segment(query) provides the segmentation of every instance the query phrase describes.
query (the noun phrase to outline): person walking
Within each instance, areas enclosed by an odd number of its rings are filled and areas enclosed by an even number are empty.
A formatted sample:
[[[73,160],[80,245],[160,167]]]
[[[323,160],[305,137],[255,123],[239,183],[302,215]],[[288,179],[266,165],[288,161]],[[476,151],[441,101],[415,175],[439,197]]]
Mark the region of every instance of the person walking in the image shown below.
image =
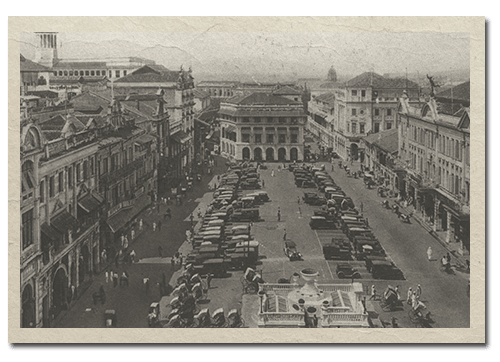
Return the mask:
[[[369,299],[370,300],[376,300],[376,292],[375,285],[372,285],[371,288],[371,295]]]
[[[131,230],[131,240],[134,240],[135,236],[135,231],[133,227]]]
[[[207,284],[207,289],[210,289],[211,282],[213,278],[214,275],[210,273],[207,276],[206,280]]]
[[[412,301],[411,303],[412,299],[413,291],[411,287],[409,287],[407,294],[407,299],[406,301],[408,305],[411,305]]]
[[[149,293],[150,282],[149,278],[145,277],[144,279],[143,277],[143,283],[145,287],[145,292],[148,293]]]
[[[143,221],[141,218],[139,221],[139,231],[142,231],[143,229]]]
[[[283,240],[286,241],[287,237],[287,233],[286,228],[284,229]]]
[[[158,253],[160,258],[162,258],[163,249],[161,245],[159,245],[158,248]]]
[[[432,259],[432,249],[430,245],[427,250],[427,255],[429,263]]]
[[[105,272],[105,280],[107,284],[109,281],[109,273],[107,269]]]
[[[262,180],[262,188],[266,187],[265,186],[265,182],[266,181]]]
[[[130,257],[131,263],[135,262],[135,260],[136,254],[134,250],[133,249],[130,253]]]
[[[118,274],[115,272],[113,272],[113,287],[116,287],[118,283]]]
[[[167,215],[170,220],[172,217],[171,213],[171,209],[169,207],[166,212]]]
[[[153,231],[156,231],[156,222],[153,222],[152,227],[153,227]]]
[[[418,299],[420,299],[422,293],[422,289],[420,284],[418,284],[416,290],[416,294]]]
[[[360,210],[362,214],[363,212],[364,205],[362,201],[360,204]]]
[[[122,248],[124,247],[125,237],[123,233],[122,233],[120,237],[121,246]]]
[[[281,213],[279,208],[278,210],[277,217],[279,223],[281,219]]]
[[[448,264],[452,265],[451,264],[451,256],[449,252],[448,252],[446,256],[446,257]]]
[[[271,172],[271,177],[275,177],[274,168]]]
[[[297,196],[297,203],[300,204],[300,196]]]
[[[123,249],[126,250],[128,248],[129,244],[128,237],[126,236],[125,235]]]

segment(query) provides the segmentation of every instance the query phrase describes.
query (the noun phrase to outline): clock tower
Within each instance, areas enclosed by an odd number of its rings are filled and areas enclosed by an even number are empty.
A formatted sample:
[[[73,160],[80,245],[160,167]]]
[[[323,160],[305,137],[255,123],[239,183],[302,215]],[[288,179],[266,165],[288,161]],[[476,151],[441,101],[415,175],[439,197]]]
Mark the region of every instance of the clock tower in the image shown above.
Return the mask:
[[[36,32],[37,40],[37,44],[35,54],[35,59],[34,61],[51,69],[58,60],[57,47],[57,32]]]

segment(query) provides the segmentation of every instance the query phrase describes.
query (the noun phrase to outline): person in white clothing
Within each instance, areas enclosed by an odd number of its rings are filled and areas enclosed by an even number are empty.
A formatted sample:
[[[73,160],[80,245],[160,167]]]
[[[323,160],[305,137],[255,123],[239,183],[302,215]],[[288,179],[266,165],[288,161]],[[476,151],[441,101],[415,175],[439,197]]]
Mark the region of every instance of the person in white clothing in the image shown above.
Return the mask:
[[[429,245],[429,248],[427,250],[428,261],[431,261],[432,257],[432,249]]]

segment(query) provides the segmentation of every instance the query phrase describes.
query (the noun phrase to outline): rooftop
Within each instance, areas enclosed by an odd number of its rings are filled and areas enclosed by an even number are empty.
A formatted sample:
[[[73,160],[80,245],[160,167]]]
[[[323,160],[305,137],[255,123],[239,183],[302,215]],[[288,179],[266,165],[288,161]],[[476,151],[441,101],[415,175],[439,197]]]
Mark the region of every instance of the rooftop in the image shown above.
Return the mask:
[[[398,128],[393,128],[395,129],[388,130],[373,134],[371,134],[363,138],[366,143],[374,145],[391,154],[398,151]]]
[[[470,104],[470,81],[467,81],[452,88],[438,93],[436,95],[437,100],[448,100],[455,99],[459,104],[459,101],[465,101]]]
[[[293,88],[289,86],[283,86],[273,92],[274,95],[301,95],[302,93],[301,91],[295,88]]]
[[[50,72],[50,69],[42,65],[32,61],[26,58],[21,54],[20,55],[20,71],[23,72]]]
[[[312,100],[314,100],[318,102],[327,103],[333,103],[335,100],[335,94],[330,92],[326,93],[324,93],[317,96]]]
[[[397,88],[401,89],[410,88],[419,88],[418,84],[410,80],[403,78],[386,78],[376,73],[372,72],[366,72],[357,76],[346,82],[346,87],[362,87],[385,88]]]
[[[301,102],[291,100],[282,96],[265,93],[256,92],[249,95],[238,95],[227,99],[224,103],[239,105],[302,105]]]
[[[117,83],[174,83],[178,81],[180,72],[178,71],[172,71],[161,65],[145,65],[128,75],[118,79],[114,81]]]

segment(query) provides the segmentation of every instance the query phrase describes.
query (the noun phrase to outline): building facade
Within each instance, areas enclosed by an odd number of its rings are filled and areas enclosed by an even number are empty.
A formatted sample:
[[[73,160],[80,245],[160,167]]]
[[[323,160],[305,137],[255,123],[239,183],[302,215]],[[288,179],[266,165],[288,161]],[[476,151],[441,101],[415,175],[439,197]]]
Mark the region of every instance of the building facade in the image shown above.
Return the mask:
[[[396,78],[385,78],[373,72],[366,72],[341,85],[336,84],[331,96],[324,96],[331,99],[326,104],[316,103],[312,99],[309,103],[313,111],[312,115],[309,120],[317,123],[321,127],[316,127],[317,132],[325,131],[327,135],[323,141],[325,147],[330,147],[344,159],[351,158],[357,160],[363,158],[363,152],[360,148],[361,138],[370,133],[377,133],[383,130],[388,130],[397,127],[396,118],[399,97],[405,91],[411,104],[417,104],[420,100],[419,85],[406,79]],[[315,125],[308,127],[314,132]],[[334,96],[332,111],[331,100]],[[333,111],[333,119],[331,113]]]
[[[222,102],[219,110],[220,136],[220,149],[222,153],[237,160],[272,161],[296,161],[303,160],[304,152],[304,126],[306,118],[302,103],[281,96],[264,93],[254,93],[246,96],[236,96]]]
[[[450,107],[450,99],[446,103],[442,97],[439,102],[432,98],[420,108],[411,106],[405,97],[401,99],[398,115],[400,119],[399,140],[399,157],[406,172],[406,176],[403,182],[403,188],[407,203],[415,208],[436,232],[443,232],[447,242],[460,242],[465,249],[469,249],[470,241],[470,120],[468,105],[458,104],[455,99],[455,107]]]
[[[313,97],[308,103],[308,116],[307,129],[319,139],[322,145],[329,148],[334,149],[335,139],[334,132],[335,98],[335,94],[331,92],[327,92]]]

